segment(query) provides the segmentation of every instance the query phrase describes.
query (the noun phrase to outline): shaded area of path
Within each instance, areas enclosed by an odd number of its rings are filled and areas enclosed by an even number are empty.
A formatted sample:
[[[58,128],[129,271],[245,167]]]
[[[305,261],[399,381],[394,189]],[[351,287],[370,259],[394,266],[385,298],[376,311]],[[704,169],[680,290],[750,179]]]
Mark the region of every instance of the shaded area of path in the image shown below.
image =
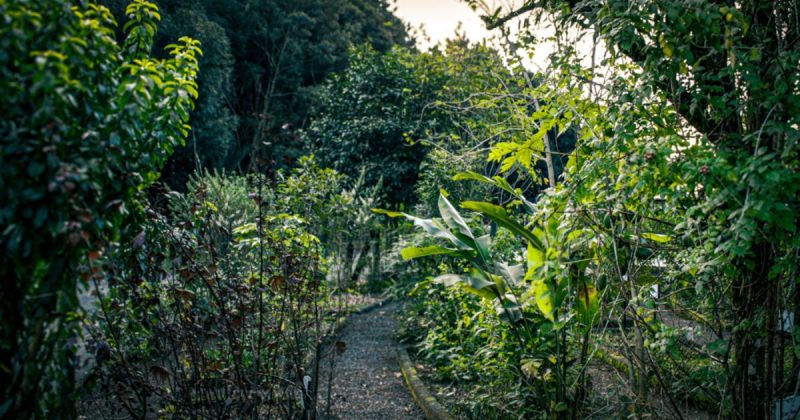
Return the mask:
[[[397,344],[394,335],[397,330],[396,314],[400,307],[398,303],[393,302],[365,313],[351,315],[346,326],[335,339],[344,342],[346,346],[345,351],[336,357],[331,392],[331,419],[424,419],[424,415],[414,402],[403,381],[397,361],[395,351]],[[327,363],[320,370],[319,412],[324,414],[328,395],[328,368]]]

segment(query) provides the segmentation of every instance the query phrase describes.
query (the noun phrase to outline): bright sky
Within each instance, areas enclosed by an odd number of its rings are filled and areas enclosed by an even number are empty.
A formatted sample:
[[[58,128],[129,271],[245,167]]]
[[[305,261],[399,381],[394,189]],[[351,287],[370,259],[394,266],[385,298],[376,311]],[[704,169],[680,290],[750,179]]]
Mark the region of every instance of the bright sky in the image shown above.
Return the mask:
[[[480,11],[473,11],[463,0],[393,0],[393,4],[396,8],[395,14],[415,28],[423,27],[430,41],[418,36],[418,46],[424,50],[454,35],[457,27],[461,24],[461,30],[471,41],[476,42],[491,36],[498,31],[487,31],[480,17]],[[538,45],[532,58],[526,60],[526,67],[542,69],[546,66],[547,57],[554,51],[554,44],[547,42]],[[505,10],[513,9],[513,5],[520,4],[522,0],[493,0],[487,2],[493,8],[497,6],[503,6]],[[552,36],[553,32],[552,28],[542,28],[535,31],[538,37],[545,37]],[[580,49],[586,53],[592,50],[587,38],[578,44]],[[513,21],[506,24],[511,28],[516,27]]]
[[[463,31],[471,41],[478,41],[490,35],[485,28],[477,12],[473,11],[467,4],[460,0],[396,0],[395,4],[397,8],[396,15],[416,28],[423,24],[426,33],[431,38],[430,42],[418,38],[419,46],[424,49],[453,36],[460,21]]]

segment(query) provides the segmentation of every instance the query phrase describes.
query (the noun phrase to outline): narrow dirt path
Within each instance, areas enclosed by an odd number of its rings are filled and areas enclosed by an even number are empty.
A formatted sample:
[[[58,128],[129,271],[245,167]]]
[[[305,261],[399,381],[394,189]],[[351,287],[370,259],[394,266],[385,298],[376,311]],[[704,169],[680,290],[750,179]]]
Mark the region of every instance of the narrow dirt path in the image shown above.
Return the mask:
[[[396,359],[395,349],[397,344],[394,337],[397,327],[396,314],[400,306],[394,302],[366,313],[350,315],[346,326],[335,339],[345,343],[346,350],[335,358],[331,388],[331,419],[424,419],[424,415],[415,404],[402,379]],[[324,414],[328,396],[328,365],[321,369],[319,410]]]

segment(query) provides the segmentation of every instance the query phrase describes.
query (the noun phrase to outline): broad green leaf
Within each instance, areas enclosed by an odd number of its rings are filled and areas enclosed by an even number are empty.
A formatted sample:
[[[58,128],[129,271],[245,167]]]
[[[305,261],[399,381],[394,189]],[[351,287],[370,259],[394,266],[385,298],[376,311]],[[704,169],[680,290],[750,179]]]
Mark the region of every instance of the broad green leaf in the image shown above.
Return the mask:
[[[457,181],[468,180],[472,180],[486,183],[490,184],[495,185],[492,179],[480,174],[473,171],[466,171],[468,172],[457,173],[452,179]]]
[[[587,326],[591,326],[597,321],[596,317],[599,311],[599,297],[596,289],[592,284],[584,283],[579,287],[576,299],[576,307],[579,317],[580,322]]]
[[[439,211],[444,221],[451,229],[455,229],[467,237],[474,239],[474,237],[471,230],[458,212],[447,199],[444,194],[440,194],[438,201],[438,205]]]
[[[412,297],[416,296],[418,293],[430,285],[432,281],[431,278],[425,278],[427,279],[421,281],[416,284],[412,290],[407,293],[407,296]]]
[[[524,238],[535,247],[539,249],[544,249],[544,245],[534,234],[508,215],[505,209],[499,206],[484,202],[466,201],[461,203],[461,207],[470,210],[478,212],[492,220],[500,226]]]
[[[372,208],[371,211],[378,214],[382,214],[392,218],[402,217],[406,216],[405,213],[393,211],[382,209],[376,208]]]
[[[477,270],[473,270],[469,273],[461,274],[448,274],[437,276],[432,282],[441,284],[447,287],[451,287],[455,285],[462,285],[466,291],[481,297],[488,299],[493,299],[497,297],[495,290],[497,286],[495,283],[485,279]]]
[[[506,179],[500,176],[497,176],[490,178],[478,173],[471,171],[460,173],[454,176],[453,180],[459,181],[466,180],[472,180],[488,184],[503,190],[520,200],[529,212],[533,212],[534,208],[533,203],[526,199],[521,192],[513,189]]]
[[[671,236],[663,234],[651,233],[645,233],[641,234],[641,236],[646,239],[656,242],[661,243],[667,243],[671,241],[672,240]]]
[[[507,279],[509,284],[513,286],[520,284],[523,278],[525,273],[522,265],[516,265],[510,266],[505,263],[501,262],[495,262],[495,268],[503,277]]]
[[[423,219],[401,212],[397,212],[380,209],[372,209],[373,213],[383,214],[392,218],[403,217],[413,222],[415,226],[419,227],[431,236],[437,238],[446,239],[455,245],[458,249],[465,250],[473,250],[474,248],[466,243],[451,232],[440,222],[434,219]]]
[[[554,298],[550,288],[543,279],[536,279],[532,285],[534,296],[537,306],[542,313],[544,317],[551,321],[554,321],[554,309],[555,311]]]
[[[510,294],[504,294],[502,301],[496,300],[494,304],[497,315],[509,322],[516,323],[522,319],[522,311],[514,295]]]
[[[436,245],[425,247],[408,247],[401,250],[401,255],[404,260],[409,260],[429,256],[439,255],[462,256],[469,256],[469,253],[461,250],[447,248]]]
[[[483,253],[476,243],[473,233],[469,227],[458,212],[447,199],[444,190],[439,195],[438,207],[443,220],[450,229],[453,229],[453,235],[459,240],[470,247],[478,251],[483,261],[488,260],[488,253]]]
[[[528,243],[527,252],[527,260],[529,273],[534,271],[543,265],[544,261],[544,252],[541,250],[535,247],[530,243]]]
[[[474,288],[465,284],[462,284],[462,288],[466,291],[472,294],[485,299],[489,300],[493,300],[497,297],[495,293],[490,290],[489,288],[479,289]]]
[[[502,276],[490,273],[488,273],[489,278],[495,285],[496,286],[496,290],[500,292],[500,294],[502,294],[506,293],[507,289],[507,283]]]
[[[477,251],[481,254],[484,261],[489,261],[490,257],[489,256],[489,248],[491,245],[491,236],[488,234],[479,237],[475,239],[475,243]]]

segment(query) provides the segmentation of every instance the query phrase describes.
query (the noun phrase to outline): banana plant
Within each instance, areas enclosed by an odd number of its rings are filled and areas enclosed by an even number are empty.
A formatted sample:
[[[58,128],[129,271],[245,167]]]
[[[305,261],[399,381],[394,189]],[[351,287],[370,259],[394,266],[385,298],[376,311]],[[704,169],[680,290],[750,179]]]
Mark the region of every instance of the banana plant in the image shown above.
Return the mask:
[[[544,370],[551,373],[555,383],[554,393],[551,397],[551,413],[554,418],[567,418],[570,407],[580,403],[584,395],[585,379],[583,368],[577,370],[579,386],[569,391],[568,369],[572,364],[568,331],[572,329],[580,343],[579,360],[582,364],[587,359],[591,329],[599,318],[600,299],[594,283],[587,274],[589,263],[596,260],[592,254],[597,252],[591,244],[593,235],[590,230],[571,226],[568,218],[557,216],[564,213],[564,208],[553,202],[543,208],[552,207],[549,216],[525,198],[521,191],[514,189],[501,177],[490,178],[473,172],[456,175],[455,180],[472,180],[490,184],[512,195],[516,201],[530,216],[531,221],[524,226],[517,222],[508,223],[508,214],[504,209],[486,203],[464,202],[462,207],[479,212],[503,227],[527,239],[527,268],[523,280],[530,285],[522,300],[533,300],[541,313],[550,323],[539,329],[538,334],[547,334],[555,345],[555,352],[544,360],[535,358],[522,362],[522,373],[535,375],[540,369],[531,367],[549,366]],[[552,204],[556,204],[554,212]]]
[[[405,217],[432,237],[444,240],[448,244],[405,248],[400,253],[405,260],[438,255],[450,256],[466,260],[472,268],[466,273],[440,275],[434,279],[435,283],[451,286],[460,286],[470,293],[494,301],[498,314],[514,323],[521,320],[520,300],[512,291],[510,286],[520,286],[523,281],[532,284],[526,296],[531,296],[544,317],[553,323],[571,288],[575,291],[575,310],[582,325],[591,326],[595,320],[599,303],[596,289],[585,276],[577,275],[578,280],[566,280],[550,274],[560,271],[565,262],[556,247],[558,242],[564,240],[557,226],[552,223],[542,223],[535,220],[528,226],[523,225],[503,207],[486,202],[466,201],[461,203],[461,208],[478,213],[527,241],[527,269],[522,265],[509,265],[501,261],[494,261],[489,252],[491,241],[490,235],[476,236],[442,191],[437,204],[442,219],[422,219],[406,213],[376,209],[372,211],[392,217]],[[535,211],[534,205],[500,177],[489,178],[473,172],[456,175],[455,180],[474,180],[489,183],[514,195],[523,206],[531,213]],[[568,271],[573,274],[583,273],[588,263],[584,260]]]
[[[586,250],[580,247],[576,250],[574,245],[589,235],[589,231],[582,229],[570,229],[564,226],[559,226],[555,217],[533,229],[533,234],[538,237],[545,247],[544,251],[529,244],[527,252],[527,270],[524,280],[531,285],[528,295],[532,296],[543,316],[552,322],[558,322],[559,315],[565,314],[565,302],[572,300],[574,314],[581,328],[589,329],[598,321],[599,305],[599,296],[594,283],[586,273],[589,263],[597,258],[586,257]]]
[[[580,252],[573,255],[567,255],[566,250],[589,231],[580,229],[574,230],[564,226],[558,226],[558,218],[552,217],[545,220],[533,204],[519,190],[512,188],[504,178],[497,176],[491,178],[474,172],[469,171],[455,175],[454,179],[483,182],[511,194],[526,212],[534,217],[527,226],[508,222],[508,213],[502,208],[487,203],[471,202],[462,203],[462,207],[482,213],[499,225],[526,239],[528,243],[527,256],[527,269],[524,280],[531,284],[528,295],[532,296],[543,316],[552,322],[556,321],[557,315],[567,298],[572,292],[575,312],[581,325],[589,329],[598,320],[599,300],[597,290],[592,281],[585,274],[590,258],[582,258]]]
[[[509,265],[504,262],[494,260],[490,254],[491,236],[486,235],[477,236],[442,191],[438,200],[438,208],[442,219],[422,219],[406,213],[376,209],[372,211],[392,217],[403,217],[409,220],[432,237],[443,240],[446,244],[421,247],[409,247],[402,250],[400,255],[406,260],[437,255],[451,256],[466,260],[471,268],[466,273],[454,273],[441,275],[435,278],[434,282],[449,287],[458,286],[477,296],[494,301],[496,310],[499,315],[513,324],[523,319],[519,301],[511,287],[521,285],[525,271],[523,265]],[[503,227],[521,235],[538,247],[542,245],[533,234],[506,213],[504,208],[487,203],[475,202],[464,202],[461,207],[481,213]]]
[[[581,399],[568,397],[567,370],[570,363],[566,330],[572,325],[582,337],[581,361],[587,353],[590,329],[598,319],[599,301],[597,289],[586,273],[592,258],[582,257],[590,247],[572,245],[585,243],[591,231],[559,225],[561,217],[545,218],[535,205],[526,199],[521,192],[513,188],[501,177],[490,178],[473,172],[456,175],[455,180],[469,180],[487,183],[512,195],[531,217],[527,224],[521,223],[516,215],[511,214],[503,207],[486,202],[464,201],[460,208],[478,213],[523,239],[527,242],[527,265],[510,265],[493,259],[489,252],[490,235],[476,236],[442,191],[437,202],[441,219],[422,219],[405,213],[374,209],[373,211],[392,217],[404,217],[444,244],[405,248],[401,253],[405,260],[436,255],[455,257],[470,262],[468,272],[439,275],[433,281],[449,287],[458,286],[475,295],[494,301],[498,314],[514,326],[523,319],[522,303],[532,300],[547,322],[541,325],[537,334],[550,335],[555,344],[555,354],[525,361],[521,367],[521,372],[533,372],[525,367],[537,363],[547,366],[556,382],[552,403],[554,416],[562,418],[569,402]],[[521,345],[526,347],[521,334],[514,328]],[[526,289],[521,298],[515,295],[514,290]]]

